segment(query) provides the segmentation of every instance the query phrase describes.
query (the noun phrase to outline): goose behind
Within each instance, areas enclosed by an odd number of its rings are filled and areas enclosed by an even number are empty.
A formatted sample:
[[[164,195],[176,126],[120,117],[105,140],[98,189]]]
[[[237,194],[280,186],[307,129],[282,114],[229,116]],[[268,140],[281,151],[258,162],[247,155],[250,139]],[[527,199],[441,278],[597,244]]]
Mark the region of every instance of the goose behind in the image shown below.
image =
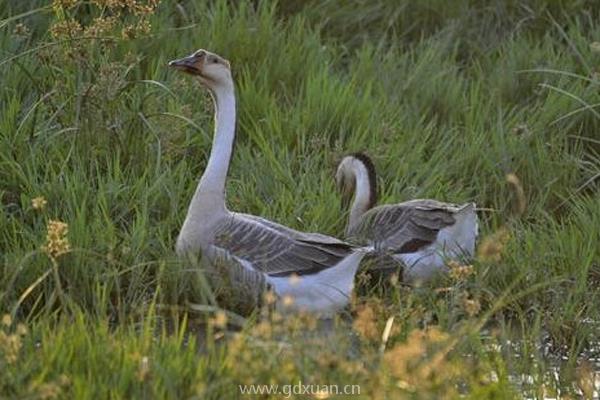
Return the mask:
[[[255,289],[254,297],[260,296],[261,282],[272,287],[278,298],[278,306],[328,315],[346,306],[353,288],[354,275],[365,252],[335,238],[320,234],[300,232],[260,217],[228,211],[225,201],[225,186],[235,135],[236,106],[234,85],[229,62],[216,54],[201,49],[186,57],[169,62],[169,66],[193,76],[211,93],[215,106],[215,130],[212,149],[205,169],[190,203],[176,246],[177,253],[183,257],[201,253],[203,259],[218,264],[229,264],[228,272],[232,281],[245,291]]]
[[[447,270],[446,260],[473,257],[478,229],[478,222],[474,203],[459,205],[426,199],[413,200],[396,204],[375,206],[377,199],[376,175],[375,168],[369,157],[361,153],[355,153],[344,158],[339,164],[336,175],[336,182],[346,205],[353,196],[346,232],[346,238],[353,242],[373,246],[379,255],[390,255],[404,265],[403,278],[409,282],[416,283],[428,280],[436,274]]]

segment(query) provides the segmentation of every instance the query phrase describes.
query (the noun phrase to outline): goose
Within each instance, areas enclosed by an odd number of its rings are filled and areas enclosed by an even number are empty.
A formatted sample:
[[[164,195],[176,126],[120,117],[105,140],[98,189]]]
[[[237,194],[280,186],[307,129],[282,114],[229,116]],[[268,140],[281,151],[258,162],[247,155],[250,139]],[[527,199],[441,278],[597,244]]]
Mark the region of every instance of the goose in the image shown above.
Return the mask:
[[[402,279],[409,283],[423,283],[437,274],[448,270],[447,261],[473,257],[478,230],[478,221],[475,204],[471,202],[459,205],[428,199],[418,199],[395,204],[375,206],[377,201],[377,188],[375,167],[370,158],[365,153],[356,153],[344,157],[338,166],[335,177],[338,188],[342,193],[343,207],[349,205],[350,199],[354,197],[350,210],[344,237],[351,242],[366,245],[373,245],[375,254],[390,255],[403,266]]]
[[[193,195],[176,243],[176,252],[180,257],[201,254],[201,258],[215,264],[226,265],[232,282],[238,287],[240,292],[255,291],[255,297],[261,295],[260,291],[269,286],[276,294],[276,308],[294,311],[303,311],[325,315],[337,312],[346,306],[353,290],[354,278],[360,262],[367,250],[323,234],[301,232],[257,216],[230,211],[225,203],[225,185],[234,143],[236,119],[236,103],[234,85],[229,62],[220,56],[201,48],[186,57],[168,62],[169,66],[194,77],[210,92],[215,108],[215,124],[212,148],[204,171]]]

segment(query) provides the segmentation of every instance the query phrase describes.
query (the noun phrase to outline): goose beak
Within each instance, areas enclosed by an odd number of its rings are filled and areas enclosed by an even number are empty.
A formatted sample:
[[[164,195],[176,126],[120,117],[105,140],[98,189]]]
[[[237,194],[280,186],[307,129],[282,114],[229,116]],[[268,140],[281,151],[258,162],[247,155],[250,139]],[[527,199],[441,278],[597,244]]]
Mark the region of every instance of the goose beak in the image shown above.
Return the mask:
[[[193,56],[186,57],[179,59],[173,60],[168,63],[168,66],[194,75],[200,75],[201,73],[199,66],[198,58]]]

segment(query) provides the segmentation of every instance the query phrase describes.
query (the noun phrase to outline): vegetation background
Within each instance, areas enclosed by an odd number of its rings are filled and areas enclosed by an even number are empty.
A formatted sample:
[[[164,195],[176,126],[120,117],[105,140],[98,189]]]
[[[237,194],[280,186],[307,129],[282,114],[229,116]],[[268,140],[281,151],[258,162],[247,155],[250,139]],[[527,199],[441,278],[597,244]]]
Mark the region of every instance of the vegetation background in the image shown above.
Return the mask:
[[[598,354],[600,299],[600,4],[592,0],[425,0],[222,1],[92,0],[0,1],[0,317],[0,398],[237,398],[240,384],[359,384],[362,398],[591,398],[598,395]],[[324,329],[308,317],[240,316],[224,308],[198,272],[177,262],[173,250],[176,235],[211,146],[212,110],[206,93],[192,80],[165,68],[167,61],[202,47],[216,52],[232,61],[239,105],[238,138],[227,189],[230,209],[258,214],[299,229],[341,235],[345,221],[333,183],[335,164],[345,153],[362,150],[373,156],[379,171],[382,203],[427,197],[456,202],[474,200],[482,208],[479,254],[472,266],[454,266],[451,275],[425,288],[360,289],[349,312]],[[324,387],[304,398],[336,397]]]

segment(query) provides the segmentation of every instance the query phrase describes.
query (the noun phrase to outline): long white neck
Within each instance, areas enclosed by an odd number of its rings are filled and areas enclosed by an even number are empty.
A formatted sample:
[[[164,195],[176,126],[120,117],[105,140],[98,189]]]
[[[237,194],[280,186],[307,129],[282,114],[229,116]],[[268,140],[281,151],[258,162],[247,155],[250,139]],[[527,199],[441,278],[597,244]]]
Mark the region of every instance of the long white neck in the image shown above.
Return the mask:
[[[346,229],[347,233],[359,222],[361,217],[371,206],[371,186],[369,174],[367,169],[363,163],[356,159],[355,158],[351,164],[351,172],[355,180],[355,189],[354,200],[350,209],[349,221]]]
[[[215,105],[215,129],[212,148],[206,168],[200,180],[189,207],[186,219],[203,216],[225,211],[225,183],[232,152],[235,135],[236,113],[234,88],[233,84],[229,86],[222,86],[212,92]]]

